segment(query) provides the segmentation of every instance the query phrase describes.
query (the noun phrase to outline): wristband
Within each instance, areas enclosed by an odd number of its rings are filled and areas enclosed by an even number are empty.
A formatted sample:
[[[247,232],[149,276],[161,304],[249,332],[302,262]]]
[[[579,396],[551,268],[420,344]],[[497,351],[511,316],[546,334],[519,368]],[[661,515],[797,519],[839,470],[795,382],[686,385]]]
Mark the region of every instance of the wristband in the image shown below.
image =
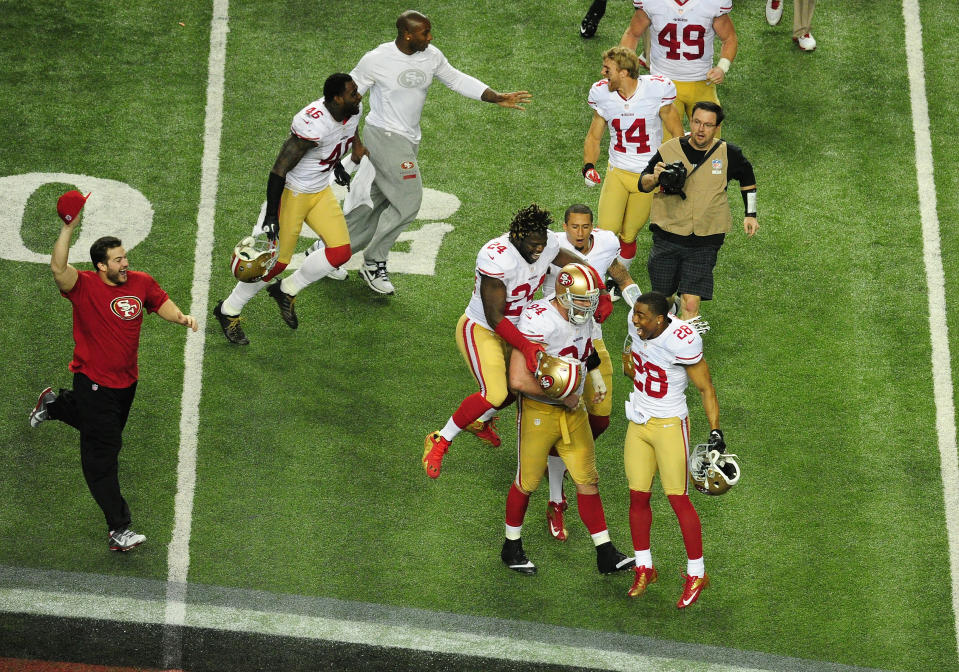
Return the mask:
[[[582,173],[585,178],[587,172],[590,170],[594,169],[595,167],[593,163],[585,163],[582,169]]]
[[[728,74],[731,65],[731,61],[726,58],[720,58],[716,66],[717,67],[724,71],[723,72]]]
[[[629,285],[621,290],[621,295],[626,302],[632,307],[636,302],[641,294],[639,287],[635,283],[630,285]]]
[[[340,161],[342,167],[348,174],[352,174],[356,169],[358,164],[352,160],[352,155],[349,155]]]
[[[741,192],[743,198],[745,209],[745,217],[757,217],[757,193],[755,188],[754,188]]]

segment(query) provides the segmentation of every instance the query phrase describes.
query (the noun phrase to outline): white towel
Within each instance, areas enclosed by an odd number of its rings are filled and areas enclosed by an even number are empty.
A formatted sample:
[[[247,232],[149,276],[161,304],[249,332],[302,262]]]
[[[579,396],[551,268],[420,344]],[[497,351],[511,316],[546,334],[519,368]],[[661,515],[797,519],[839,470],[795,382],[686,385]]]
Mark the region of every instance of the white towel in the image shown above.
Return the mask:
[[[371,198],[371,188],[375,175],[375,169],[372,163],[368,157],[364,155],[361,160],[357,171],[354,175],[351,181],[349,190],[343,202],[343,209],[344,213],[348,213],[361,205],[366,205],[371,208],[374,206]]]

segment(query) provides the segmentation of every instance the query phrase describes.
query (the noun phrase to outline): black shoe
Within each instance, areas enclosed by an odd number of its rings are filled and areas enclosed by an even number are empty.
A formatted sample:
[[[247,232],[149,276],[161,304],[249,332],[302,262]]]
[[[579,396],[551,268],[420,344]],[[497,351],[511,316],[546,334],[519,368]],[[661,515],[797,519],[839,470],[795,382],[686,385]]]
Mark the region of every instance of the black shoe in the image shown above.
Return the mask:
[[[612,277],[607,275],[605,282],[608,292],[612,301],[618,301],[621,297],[621,290],[618,284]]]
[[[627,556],[620,552],[613,546],[612,542],[606,542],[596,547],[597,557],[597,566],[600,573],[606,575],[633,568],[635,563],[635,558]]]
[[[528,559],[523,549],[521,539],[514,540],[506,539],[501,552],[501,559],[510,569],[523,574],[530,575],[536,574],[537,570],[536,566]]]
[[[230,316],[223,314],[222,309],[223,301],[220,301],[215,307],[213,313],[217,319],[227,339],[232,343],[240,345],[248,345],[249,341],[246,337],[240,323],[241,318],[239,315],[235,316]]]
[[[298,319],[295,313],[294,306],[296,297],[283,292],[280,286],[280,281],[276,281],[268,286],[267,290],[277,303],[283,320],[292,329],[297,329],[298,325]]]
[[[587,13],[581,22],[580,35],[585,39],[592,38],[595,34],[597,30],[599,22],[604,15],[606,10],[606,0],[594,0]]]

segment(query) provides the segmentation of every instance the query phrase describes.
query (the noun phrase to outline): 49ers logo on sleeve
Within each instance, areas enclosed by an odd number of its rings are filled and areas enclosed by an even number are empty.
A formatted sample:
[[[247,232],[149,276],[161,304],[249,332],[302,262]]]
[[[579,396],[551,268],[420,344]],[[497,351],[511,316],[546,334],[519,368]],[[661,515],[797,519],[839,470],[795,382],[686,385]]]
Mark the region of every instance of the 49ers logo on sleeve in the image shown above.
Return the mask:
[[[142,311],[142,303],[141,299],[135,296],[124,296],[115,298],[111,303],[110,307],[113,313],[123,320],[133,320],[140,316]]]
[[[565,287],[570,287],[573,283],[573,279],[568,272],[562,271],[558,277],[558,283]]]

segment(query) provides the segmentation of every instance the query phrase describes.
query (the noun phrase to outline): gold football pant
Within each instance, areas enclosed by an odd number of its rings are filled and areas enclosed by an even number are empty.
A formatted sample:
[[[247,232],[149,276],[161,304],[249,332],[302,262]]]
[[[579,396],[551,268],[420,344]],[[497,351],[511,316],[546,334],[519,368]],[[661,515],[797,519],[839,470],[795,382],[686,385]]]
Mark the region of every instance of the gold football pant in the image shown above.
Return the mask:
[[[720,105],[716,85],[709,85],[705,80],[690,82],[682,82],[673,80],[677,90],[677,97],[673,104],[677,109],[681,122],[685,119],[688,126],[694,104],[700,101],[710,101]],[[663,131],[663,142],[673,138],[664,126]],[[716,134],[717,138],[721,137],[721,127]]]
[[[610,356],[602,339],[598,339],[591,342],[600,359],[599,371],[601,372],[607,391],[605,398],[600,404],[593,404],[594,391],[591,378],[587,376],[582,398],[584,400],[587,412],[591,415],[609,417],[611,413],[612,403],[612,366]]]
[[[497,334],[471,320],[464,314],[459,320],[456,327],[456,338],[457,346],[479,386],[480,393],[494,407],[500,406],[508,396],[507,369],[512,347]]]
[[[570,410],[565,407],[546,404],[521,395],[518,407],[518,471],[516,480],[524,492],[532,492],[536,490],[546,470],[548,454],[553,447],[563,460],[574,483],[582,485],[592,485],[598,483],[594,444],[587,414],[582,408]]]
[[[673,417],[664,419],[660,418],[652,418],[645,424],[629,423],[625,439],[624,456],[625,469],[630,489],[645,492],[651,492],[653,478],[658,469],[663,489],[666,495],[680,495],[688,493],[688,456],[689,426],[688,417],[684,418]]]
[[[297,193],[285,187],[282,195],[279,213],[280,232],[277,263],[289,264],[296,247],[301,229],[304,222],[322,239],[327,248],[332,248],[350,243],[346,221],[341,208],[331,188],[328,187],[317,193]]]
[[[635,241],[638,234],[648,219],[654,193],[643,193],[638,189],[639,174],[609,166],[603,183],[598,205],[597,227],[614,232],[623,242],[630,243]]]

